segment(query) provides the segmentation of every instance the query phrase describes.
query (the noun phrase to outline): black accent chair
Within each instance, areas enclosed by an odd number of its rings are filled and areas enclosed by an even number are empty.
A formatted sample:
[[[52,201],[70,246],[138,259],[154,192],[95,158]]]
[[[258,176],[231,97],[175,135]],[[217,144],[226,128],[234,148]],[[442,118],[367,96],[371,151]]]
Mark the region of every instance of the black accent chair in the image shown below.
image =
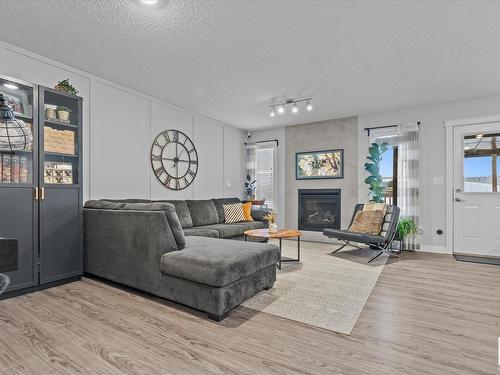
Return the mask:
[[[362,243],[370,246],[371,249],[380,250],[378,254],[368,261],[369,263],[375,260],[385,252],[392,254],[396,254],[401,252],[395,252],[391,250],[391,245],[396,233],[397,225],[399,219],[400,211],[399,207],[392,205],[388,205],[385,217],[382,225],[382,229],[379,235],[352,232],[347,230],[331,229],[324,229],[323,234],[329,238],[334,238],[343,241],[344,243],[341,247],[333,251],[332,254],[339,251],[348,245],[359,248],[358,246],[351,244],[351,242]],[[358,211],[363,210],[364,204],[356,204],[349,228],[352,224],[355,216]]]

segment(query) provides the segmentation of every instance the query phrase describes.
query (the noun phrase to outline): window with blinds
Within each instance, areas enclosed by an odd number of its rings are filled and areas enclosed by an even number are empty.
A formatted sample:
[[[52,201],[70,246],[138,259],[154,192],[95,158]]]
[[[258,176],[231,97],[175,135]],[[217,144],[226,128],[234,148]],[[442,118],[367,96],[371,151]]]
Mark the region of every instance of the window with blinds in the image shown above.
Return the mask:
[[[271,209],[275,209],[274,194],[274,148],[258,148],[256,151],[256,168],[255,172],[256,180],[256,197],[259,201],[265,199],[266,206]]]

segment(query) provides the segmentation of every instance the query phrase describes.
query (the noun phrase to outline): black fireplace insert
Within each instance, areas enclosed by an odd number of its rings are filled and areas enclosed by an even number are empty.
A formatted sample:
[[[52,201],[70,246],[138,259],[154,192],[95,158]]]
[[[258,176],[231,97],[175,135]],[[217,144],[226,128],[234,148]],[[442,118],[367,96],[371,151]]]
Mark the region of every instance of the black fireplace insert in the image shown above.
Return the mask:
[[[298,229],[312,231],[321,231],[326,228],[340,229],[341,223],[341,189],[299,189],[298,194]]]

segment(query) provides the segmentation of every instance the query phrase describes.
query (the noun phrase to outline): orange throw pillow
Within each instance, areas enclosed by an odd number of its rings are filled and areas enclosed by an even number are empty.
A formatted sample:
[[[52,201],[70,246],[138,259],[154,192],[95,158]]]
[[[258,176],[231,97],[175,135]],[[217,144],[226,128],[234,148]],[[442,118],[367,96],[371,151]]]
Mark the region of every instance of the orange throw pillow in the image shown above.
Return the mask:
[[[254,221],[251,215],[251,212],[252,202],[247,202],[242,205],[243,209],[243,213],[244,215],[245,221],[249,222],[253,222]]]

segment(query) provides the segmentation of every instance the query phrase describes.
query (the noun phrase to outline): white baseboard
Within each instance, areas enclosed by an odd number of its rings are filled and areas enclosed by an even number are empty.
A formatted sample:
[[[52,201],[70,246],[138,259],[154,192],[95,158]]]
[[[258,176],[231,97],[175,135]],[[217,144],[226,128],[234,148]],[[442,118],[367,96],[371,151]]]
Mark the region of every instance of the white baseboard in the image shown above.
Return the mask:
[[[422,245],[421,245],[421,249],[417,250],[420,252],[424,252],[442,254],[447,254],[452,255],[452,252],[447,249],[443,246]]]

